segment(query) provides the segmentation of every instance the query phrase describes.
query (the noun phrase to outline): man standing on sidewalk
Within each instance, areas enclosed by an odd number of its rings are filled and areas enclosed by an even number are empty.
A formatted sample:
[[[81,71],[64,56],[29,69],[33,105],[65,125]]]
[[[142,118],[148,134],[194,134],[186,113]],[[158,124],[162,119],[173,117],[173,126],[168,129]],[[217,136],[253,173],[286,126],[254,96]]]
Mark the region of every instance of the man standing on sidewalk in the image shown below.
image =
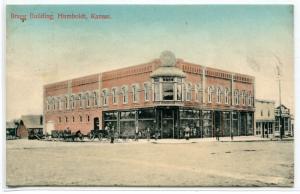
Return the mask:
[[[220,131],[218,127],[216,130],[216,140],[219,141]]]

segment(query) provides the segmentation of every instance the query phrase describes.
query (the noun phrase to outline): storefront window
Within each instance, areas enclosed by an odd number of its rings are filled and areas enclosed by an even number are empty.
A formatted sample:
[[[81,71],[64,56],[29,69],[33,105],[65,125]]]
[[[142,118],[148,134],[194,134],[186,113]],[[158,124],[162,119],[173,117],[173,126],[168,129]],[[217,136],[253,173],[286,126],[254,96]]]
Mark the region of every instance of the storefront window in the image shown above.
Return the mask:
[[[123,111],[125,112],[121,112],[120,119],[135,119],[135,111]]]
[[[139,110],[138,113],[138,118],[141,119],[153,119],[155,118],[155,114],[154,109],[145,109],[143,110]]]
[[[230,136],[231,132],[230,131],[230,112],[223,112],[224,126],[224,136]]]
[[[253,135],[253,117],[251,113],[247,113],[247,128],[248,130],[247,135]]]
[[[238,135],[238,113],[237,112],[233,112],[232,115],[232,125],[233,135],[236,136]]]
[[[203,136],[206,137],[212,137],[212,112],[210,111],[202,111],[203,125]]]

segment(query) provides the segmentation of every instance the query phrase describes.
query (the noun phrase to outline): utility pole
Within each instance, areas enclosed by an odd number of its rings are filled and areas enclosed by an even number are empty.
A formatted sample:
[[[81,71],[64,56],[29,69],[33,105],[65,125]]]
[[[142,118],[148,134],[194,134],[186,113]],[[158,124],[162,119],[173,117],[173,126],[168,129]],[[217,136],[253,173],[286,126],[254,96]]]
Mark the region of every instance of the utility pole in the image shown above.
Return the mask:
[[[282,115],[281,108],[281,77],[280,68],[277,64],[276,66],[278,79],[279,89],[279,125],[280,137],[281,141],[283,137],[283,129],[281,124],[282,124],[281,122],[282,118],[281,120]]]

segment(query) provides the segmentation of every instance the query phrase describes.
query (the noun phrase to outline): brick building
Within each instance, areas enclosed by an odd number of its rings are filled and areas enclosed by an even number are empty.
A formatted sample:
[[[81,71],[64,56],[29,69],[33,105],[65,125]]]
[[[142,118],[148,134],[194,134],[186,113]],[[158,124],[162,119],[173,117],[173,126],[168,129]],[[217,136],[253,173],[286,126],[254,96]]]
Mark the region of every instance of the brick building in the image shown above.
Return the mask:
[[[182,131],[187,125],[191,130],[191,135],[195,137],[213,137],[217,128],[219,128],[222,136],[236,135],[253,135],[254,115],[254,77],[207,67],[187,62],[180,59],[176,59],[173,53],[166,51],[161,54],[160,58],[144,64],[101,73],[51,84],[44,85],[44,111],[46,130],[57,129],[61,130],[69,127],[72,131],[79,130],[86,133],[95,128],[113,127],[121,135],[133,133],[137,128],[143,134],[148,127],[153,135],[155,130],[160,133],[161,138],[179,138],[183,135]]]

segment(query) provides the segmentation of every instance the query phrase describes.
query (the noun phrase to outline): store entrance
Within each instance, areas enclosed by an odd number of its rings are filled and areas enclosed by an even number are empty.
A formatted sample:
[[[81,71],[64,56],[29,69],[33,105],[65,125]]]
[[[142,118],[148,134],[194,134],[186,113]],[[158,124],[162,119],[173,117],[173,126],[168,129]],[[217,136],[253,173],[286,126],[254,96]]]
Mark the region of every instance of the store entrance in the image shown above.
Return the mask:
[[[159,120],[160,126],[161,138],[177,138],[178,134],[177,136],[175,127],[176,123],[177,111],[176,109],[169,109],[165,108],[167,109],[161,109],[157,112],[159,112]]]

